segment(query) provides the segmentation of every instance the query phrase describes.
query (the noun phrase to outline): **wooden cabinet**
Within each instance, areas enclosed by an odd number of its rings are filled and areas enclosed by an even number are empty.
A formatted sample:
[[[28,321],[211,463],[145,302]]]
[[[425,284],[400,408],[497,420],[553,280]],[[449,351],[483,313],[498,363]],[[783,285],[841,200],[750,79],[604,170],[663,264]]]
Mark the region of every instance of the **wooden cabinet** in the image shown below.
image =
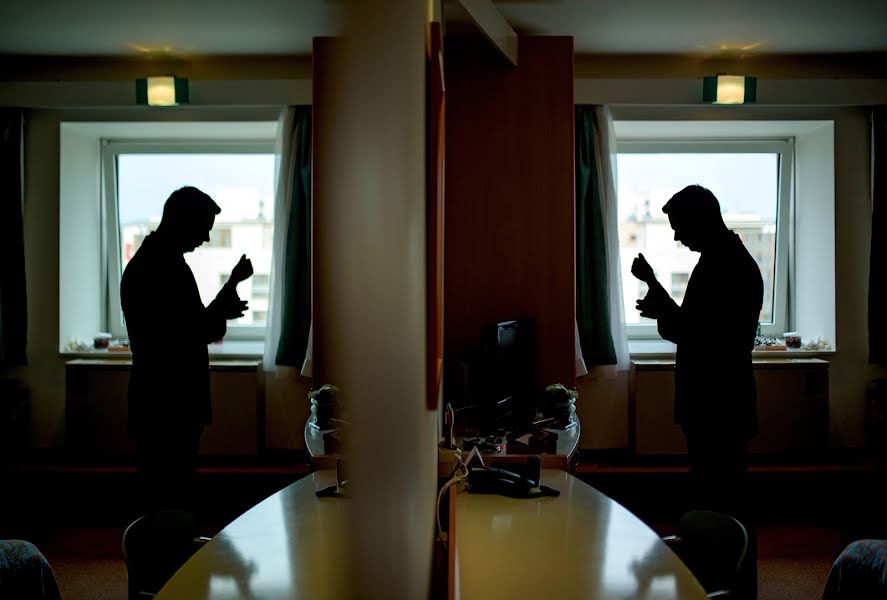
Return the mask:
[[[66,449],[74,459],[105,460],[122,457],[131,457],[135,451],[134,443],[127,435],[126,428],[128,413],[127,392],[131,363],[129,359],[74,359],[66,362]],[[204,430],[200,450],[200,455],[255,455],[264,445],[264,405],[260,362],[256,360],[215,360],[210,363],[213,423]]]
[[[828,408],[829,362],[816,358],[786,358],[775,359],[755,359],[754,364],[757,392],[759,434],[750,444],[751,453],[793,455],[813,457],[825,450],[828,444]],[[681,454],[687,452],[683,432],[673,421],[674,385],[674,361],[670,359],[632,361],[629,402],[630,445],[638,455]]]

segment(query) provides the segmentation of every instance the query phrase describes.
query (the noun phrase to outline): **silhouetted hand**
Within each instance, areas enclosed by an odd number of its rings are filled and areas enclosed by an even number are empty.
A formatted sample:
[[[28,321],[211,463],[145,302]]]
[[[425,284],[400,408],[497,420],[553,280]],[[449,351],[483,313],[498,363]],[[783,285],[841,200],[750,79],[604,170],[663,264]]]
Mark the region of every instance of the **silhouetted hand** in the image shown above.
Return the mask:
[[[650,288],[646,296],[642,299],[637,300],[636,308],[640,311],[640,316],[652,319],[658,319],[664,314],[671,304],[671,299],[660,286],[655,286]]]
[[[235,319],[242,317],[248,308],[248,303],[240,299],[234,286],[225,286],[220,292],[215,301],[218,305],[218,309],[226,320]]]
[[[250,260],[243,254],[240,259],[233,269],[231,275],[230,280],[237,284],[247,279],[253,275],[253,268]]]
[[[646,260],[643,254],[639,253],[632,263],[631,273],[638,279],[649,284],[655,279],[655,274],[652,268]]]

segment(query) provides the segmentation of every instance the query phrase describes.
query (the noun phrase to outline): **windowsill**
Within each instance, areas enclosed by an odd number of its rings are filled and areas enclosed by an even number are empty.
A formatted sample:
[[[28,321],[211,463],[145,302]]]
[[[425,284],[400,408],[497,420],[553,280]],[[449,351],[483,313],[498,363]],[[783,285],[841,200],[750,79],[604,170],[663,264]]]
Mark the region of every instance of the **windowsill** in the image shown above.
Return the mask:
[[[209,359],[217,358],[236,359],[262,359],[264,351],[264,341],[225,341],[208,345]],[[133,354],[128,351],[110,351],[106,349],[92,349],[80,352],[70,352],[66,351],[60,352],[60,356],[67,358],[101,358],[111,360],[117,359],[122,360],[130,360]],[[175,357],[175,347],[171,345],[169,355]]]
[[[655,340],[628,340],[630,359],[674,359],[676,352],[676,345],[668,341],[659,339]],[[836,350],[818,351],[813,351],[802,349],[787,349],[785,350],[761,351],[752,351],[752,357],[758,359],[764,358],[777,360],[782,359],[813,358],[835,356]],[[717,353],[717,347],[712,347],[710,352]]]

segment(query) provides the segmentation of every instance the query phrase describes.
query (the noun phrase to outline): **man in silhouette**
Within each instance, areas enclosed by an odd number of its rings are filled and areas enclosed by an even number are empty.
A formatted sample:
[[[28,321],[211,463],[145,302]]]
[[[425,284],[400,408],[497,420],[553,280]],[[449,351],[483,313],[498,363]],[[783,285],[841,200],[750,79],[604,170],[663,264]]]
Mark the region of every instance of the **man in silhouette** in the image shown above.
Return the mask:
[[[207,344],[222,339],[226,331],[226,320],[241,317],[248,305],[237,296],[236,285],[252,275],[251,263],[244,254],[234,268],[229,279],[209,306],[203,306],[194,277],[183,256],[208,240],[216,216],[222,211],[208,195],[193,187],[184,187],[172,193],[165,203],[160,224],[155,232],[148,235],[126,268],[121,281],[121,302],[126,322],[132,354],[132,368],[128,391],[129,411],[128,431],[136,442],[138,466],[146,489],[146,503],[153,509],[189,504],[200,438],[203,428],[211,422],[210,379]]]
[[[747,468],[747,444],[757,433],[756,389],[751,356],[763,299],[763,282],[759,268],[736,234],[728,229],[723,221],[718,201],[709,190],[692,184],[674,195],[662,208],[674,232],[674,239],[701,256],[689,279],[682,304],[678,306],[657,280],[653,270],[641,253],[632,263],[632,273],[649,286],[649,293],[636,304],[642,316],[656,319],[660,335],[676,344],[674,419],[683,429],[687,442],[696,508],[707,508],[729,513],[743,521],[750,535],[747,559],[743,564],[737,591],[740,598],[756,598],[755,535],[744,504],[744,478]]]
[[[674,195],[662,208],[674,232],[674,239],[701,256],[690,277],[682,304],[678,306],[657,280],[652,269],[641,253],[634,261],[631,273],[649,285],[649,293],[636,304],[642,315],[657,320],[659,334],[677,344],[674,417],[686,436],[692,473],[699,483],[715,492],[741,475],[746,469],[747,442],[757,434],[756,390],[751,355],[763,298],[763,283],[759,268],[736,234],[728,229],[722,219],[718,201],[710,191],[698,185],[690,185]]]

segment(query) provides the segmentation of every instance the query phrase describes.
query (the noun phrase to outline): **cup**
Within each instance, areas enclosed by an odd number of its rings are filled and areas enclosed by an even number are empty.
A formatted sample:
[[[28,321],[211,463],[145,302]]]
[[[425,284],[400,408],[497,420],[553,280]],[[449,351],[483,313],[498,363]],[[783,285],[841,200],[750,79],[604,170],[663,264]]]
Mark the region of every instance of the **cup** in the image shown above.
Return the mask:
[[[797,349],[801,347],[801,337],[799,333],[795,332],[786,332],[784,334],[785,346],[788,348],[792,348]]]

